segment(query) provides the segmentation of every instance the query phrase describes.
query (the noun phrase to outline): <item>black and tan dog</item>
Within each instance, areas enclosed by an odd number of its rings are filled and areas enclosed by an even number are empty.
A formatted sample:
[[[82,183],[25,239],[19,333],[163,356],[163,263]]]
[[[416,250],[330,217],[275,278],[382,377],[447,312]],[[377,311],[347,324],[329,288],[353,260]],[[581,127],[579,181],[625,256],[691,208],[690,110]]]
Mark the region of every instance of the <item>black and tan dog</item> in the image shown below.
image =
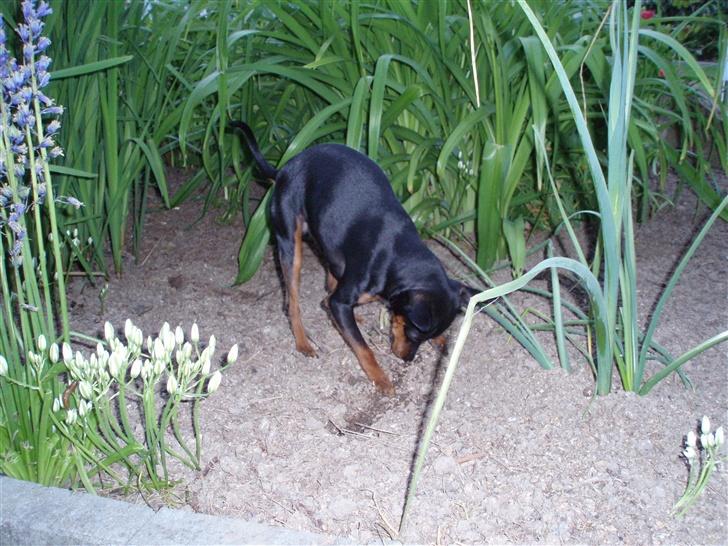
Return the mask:
[[[232,122],[231,126],[241,131],[263,176],[274,181],[270,215],[287,292],[288,312],[297,350],[308,356],[315,356],[301,320],[299,305],[299,291],[303,235],[309,235],[320,253],[327,271],[327,305],[334,322],[370,380],[384,393],[394,394],[394,388],[360,333],[353,312],[355,306],[377,299],[385,300],[392,312],[392,352],[406,361],[413,359],[420,344],[429,339],[444,347],[442,334],[476,290],[449,278],[440,262],[421,240],[412,221],[397,199],[384,172],[368,157],[346,146],[335,144],[316,145],[295,156],[279,171],[270,165],[262,155],[251,129],[243,122]]]

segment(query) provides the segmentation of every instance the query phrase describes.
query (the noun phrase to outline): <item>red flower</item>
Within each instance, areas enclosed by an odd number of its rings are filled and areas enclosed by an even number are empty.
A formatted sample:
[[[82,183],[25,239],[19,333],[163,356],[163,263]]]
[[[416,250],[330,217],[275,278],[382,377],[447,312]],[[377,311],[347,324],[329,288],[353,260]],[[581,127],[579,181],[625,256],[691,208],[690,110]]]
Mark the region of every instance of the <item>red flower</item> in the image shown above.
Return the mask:
[[[654,17],[656,12],[653,10],[643,10],[641,13],[641,18],[644,20],[648,20]]]

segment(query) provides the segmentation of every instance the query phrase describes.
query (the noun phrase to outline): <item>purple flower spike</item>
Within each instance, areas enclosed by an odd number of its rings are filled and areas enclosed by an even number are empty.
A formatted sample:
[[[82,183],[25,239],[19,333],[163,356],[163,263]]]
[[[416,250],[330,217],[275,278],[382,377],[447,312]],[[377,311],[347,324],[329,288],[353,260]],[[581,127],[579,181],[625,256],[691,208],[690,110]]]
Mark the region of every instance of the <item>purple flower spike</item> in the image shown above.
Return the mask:
[[[65,109],[61,106],[50,106],[44,109],[40,112],[44,115],[62,115]]]
[[[49,4],[45,1],[41,1],[37,9],[36,14],[38,18],[43,18],[53,13],[53,11]]]
[[[44,25],[39,19],[33,19],[29,21],[29,26],[33,39],[38,39],[43,29]]]
[[[31,112],[27,103],[23,103],[18,106],[16,113],[13,117],[13,121],[18,127],[22,129],[29,125],[32,125],[34,121],[34,118]]]
[[[37,43],[36,48],[37,52],[42,52],[46,50],[51,44],[51,40],[46,37],[40,37],[40,38]],[[50,59],[47,60],[50,61]]]
[[[26,62],[30,62],[35,52],[35,46],[31,43],[25,43],[23,46],[23,55],[24,59]]]
[[[45,72],[39,76],[37,84],[39,88],[42,88],[48,85],[49,82],[51,77],[49,72]]]
[[[39,101],[41,103],[45,106],[49,106],[53,104],[53,101],[39,90],[36,97]],[[50,75],[48,75],[48,78],[50,78]],[[46,80],[46,84],[48,83]]]
[[[17,31],[23,43],[30,43],[31,39],[31,32],[29,26],[25,24],[18,25]]]
[[[24,0],[21,4],[22,12],[24,17],[26,21],[32,19],[36,17],[35,11],[33,7],[33,2],[30,0]]]
[[[61,126],[61,124],[58,120],[54,120],[50,122],[46,128],[46,134],[48,135],[52,135],[56,133],[57,133]]]

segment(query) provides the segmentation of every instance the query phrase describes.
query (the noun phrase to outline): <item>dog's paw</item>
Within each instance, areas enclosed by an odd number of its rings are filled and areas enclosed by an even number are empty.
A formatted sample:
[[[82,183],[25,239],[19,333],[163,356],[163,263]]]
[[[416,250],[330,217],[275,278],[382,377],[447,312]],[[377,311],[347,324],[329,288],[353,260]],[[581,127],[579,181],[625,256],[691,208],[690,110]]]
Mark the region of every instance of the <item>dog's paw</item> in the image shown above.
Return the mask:
[[[394,396],[396,393],[394,386],[388,378],[384,377],[373,382],[378,391],[387,396]]]
[[[315,350],[307,340],[305,343],[299,344],[297,342],[296,347],[297,351],[303,354],[308,357],[317,357],[317,354]]]

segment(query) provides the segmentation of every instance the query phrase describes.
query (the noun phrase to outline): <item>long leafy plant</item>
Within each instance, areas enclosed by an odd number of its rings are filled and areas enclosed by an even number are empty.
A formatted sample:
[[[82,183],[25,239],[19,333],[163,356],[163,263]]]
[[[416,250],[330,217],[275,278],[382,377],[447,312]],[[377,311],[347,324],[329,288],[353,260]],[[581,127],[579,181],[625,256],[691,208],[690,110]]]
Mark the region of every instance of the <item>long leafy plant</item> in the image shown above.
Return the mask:
[[[606,121],[608,137],[607,177],[603,172],[588,128],[575,93],[560,59],[544,28],[525,0],[518,0],[519,5],[528,18],[559,78],[560,84],[573,116],[587,157],[599,206],[600,234],[602,250],[598,264],[588,264],[583,251],[579,250],[580,259],[556,257],[544,260],[521,277],[473,297],[470,302],[418,451],[401,521],[400,530],[404,528],[430,442],[479,303],[520,289],[541,272],[558,268],[577,276],[590,296],[597,351],[597,394],[603,395],[610,392],[615,364],[625,390],[647,394],[654,385],[698,354],[728,339],[728,331],[720,332],[676,358],[655,350],[653,338],[665,302],[670,295],[684,268],[709,229],[728,206],[728,196],[724,197],[691,245],[666,286],[644,333],[639,336],[637,310],[636,264],[634,246],[632,194],[633,164],[634,153],[629,151],[629,123],[631,114],[640,32],[640,1],[634,6],[631,18],[624,4],[616,0],[611,5],[609,15],[609,30],[612,55],[609,102]],[[646,363],[650,358],[660,361],[664,367],[646,380]],[[573,245],[580,250],[579,241],[573,238]],[[569,219],[564,215],[564,222],[569,227]],[[601,275],[601,280],[593,273],[593,269]]]

